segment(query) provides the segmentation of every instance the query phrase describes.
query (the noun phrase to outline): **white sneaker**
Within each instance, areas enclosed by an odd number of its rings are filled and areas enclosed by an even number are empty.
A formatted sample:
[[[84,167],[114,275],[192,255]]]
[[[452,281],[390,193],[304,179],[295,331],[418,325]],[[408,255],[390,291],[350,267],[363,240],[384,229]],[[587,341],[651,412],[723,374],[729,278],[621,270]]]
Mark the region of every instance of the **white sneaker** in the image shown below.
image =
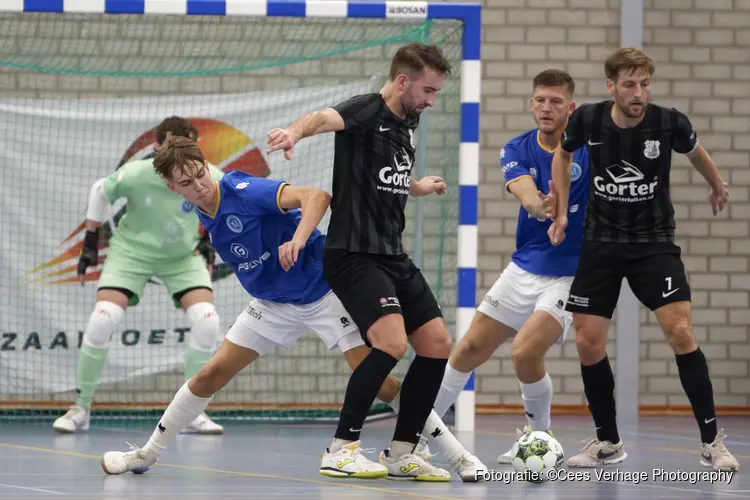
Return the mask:
[[[434,466],[419,456],[413,453],[405,454],[399,457],[389,457],[390,449],[385,449],[380,456],[380,463],[387,468],[387,479],[396,480],[408,480],[438,482],[447,482],[451,480],[451,475],[449,471]]]
[[[214,435],[223,434],[224,428],[210,419],[205,413],[201,413],[198,417],[181,431],[182,434],[193,434]]]
[[[701,465],[723,471],[735,471],[739,469],[739,463],[733,455],[726,448],[724,441],[727,437],[723,429],[720,429],[714,441],[710,444],[703,443],[701,449],[701,457],[700,461]]]
[[[105,473],[112,475],[122,474],[129,471],[135,474],[142,474],[151,468],[157,462],[157,456],[133,445],[128,443],[132,451],[127,452],[111,451],[105,453],[101,458],[100,463],[102,468]]]
[[[90,411],[79,406],[75,405],[64,415],[55,420],[52,426],[55,431],[62,433],[74,433],[78,431],[86,431],[89,429],[90,417]]]
[[[579,454],[569,458],[567,462],[568,467],[573,467],[592,468],[604,465],[619,463],[626,459],[627,455],[624,450],[622,438],[618,443],[614,444],[608,441],[603,441],[593,438],[587,442]]]
[[[465,451],[462,453],[448,459],[451,467],[464,482],[476,482],[483,478],[488,471],[488,469],[477,457]]]
[[[341,447],[339,451],[331,453],[327,447],[324,452],[319,473],[328,477],[339,478],[379,479],[385,477],[388,473],[386,467],[368,459],[361,453],[366,452],[374,452],[376,449],[360,449],[360,441],[356,441]]]
[[[497,463],[499,464],[512,465],[512,456],[511,451],[512,453],[513,445],[510,450],[503,454],[497,457]],[[516,429],[517,439],[519,439],[525,434],[533,432],[528,425],[524,427],[523,431],[519,429]]]

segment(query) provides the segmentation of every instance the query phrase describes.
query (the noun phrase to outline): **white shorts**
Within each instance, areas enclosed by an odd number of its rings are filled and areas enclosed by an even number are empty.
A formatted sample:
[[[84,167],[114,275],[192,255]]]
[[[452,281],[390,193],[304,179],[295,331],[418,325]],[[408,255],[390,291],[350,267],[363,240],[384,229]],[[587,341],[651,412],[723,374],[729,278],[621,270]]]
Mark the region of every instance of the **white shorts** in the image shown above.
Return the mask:
[[[562,327],[563,331],[556,343],[560,344],[564,342],[566,334],[572,323],[572,314],[565,310],[565,305],[567,301],[573,277],[553,277],[537,275],[524,270],[517,265],[511,262],[485,296],[477,310],[501,323],[519,331],[523,325],[535,311],[541,310],[547,312],[557,319]]]
[[[226,335],[226,339],[237,345],[254,350],[261,356],[276,347],[292,348],[305,332],[315,332],[330,350],[337,347],[343,352],[365,344],[356,326],[338,298],[332,291],[316,302],[303,305],[283,304],[257,299],[251,300],[248,306],[238,317]]]

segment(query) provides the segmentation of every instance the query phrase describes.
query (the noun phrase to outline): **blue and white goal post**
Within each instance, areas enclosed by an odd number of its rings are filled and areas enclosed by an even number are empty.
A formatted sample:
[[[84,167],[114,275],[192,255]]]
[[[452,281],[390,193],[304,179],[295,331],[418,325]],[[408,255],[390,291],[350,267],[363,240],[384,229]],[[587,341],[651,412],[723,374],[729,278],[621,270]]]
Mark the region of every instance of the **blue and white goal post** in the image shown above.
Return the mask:
[[[478,234],[477,230],[479,163],[479,132],[481,69],[480,55],[481,41],[481,5],[476,3],[455,3],[403,1],[285,0],[1,0],[0,12],[75,13],[110,14],[232,16],[346,18],[393,18],[423,20],[457,20],[463,22],[460,100],[460,128],[458,220],[456,341],[462,337],[469,327],[476,305]],[[473,431],[475,411],[474,378],[473,372],[456,405],[455,423],[457,431]]]

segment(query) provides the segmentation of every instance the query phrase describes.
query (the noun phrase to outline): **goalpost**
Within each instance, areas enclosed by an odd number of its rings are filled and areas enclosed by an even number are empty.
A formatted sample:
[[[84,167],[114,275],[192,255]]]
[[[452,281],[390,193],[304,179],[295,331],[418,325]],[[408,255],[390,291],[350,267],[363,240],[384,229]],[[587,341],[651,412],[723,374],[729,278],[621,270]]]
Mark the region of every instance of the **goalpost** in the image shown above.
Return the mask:
[[[0,219],[15,235],[5,250],[15,256],[0,265],[0,276],[12,286],[2,292],[15,298],[0,307],[0,331],[4,347],[0,355],[0,419],[31,419],[60,414],[73,397],[75,362],[83,328],[93,306],[96,272],[84,289],[73,283],[85,196],[92,181],[114,172],[115,165],[145,156],[153,141],[153,126],[170,114],[187,115],[200,131],[199,144],[210,161],[227,170],[235,168],[330,189],[332,138],[314,138],[296,152],[300,162],[286,167],[281,159],[265,157],[265,130],[288,122],[307,108],[334,104],[356,93],[378,90],[396,46],[412,41],[441,43],[455,68],[435,107],[423,116],[418,142],[417,176],[431,173],[445,177],[452,192],[441,200],[410,200],[405,239],[441,302],[448,327],[457,340],[466,332],[475,310],[477,285],[481,8],[480,4],[402,1],[274,0],[8,0],[0,3],[0,24],[10,30],[0,35],[0,131],[4,136],[0,163],[11,170],[4,191],[6,217]],[[149,284],[140,306],[126,311],[127,322],[118,330],[94,405],[113,418],[132,419],[131,407],[148,416],[161,410],[182,383],[179,345],[189,333],[180,311],[170,311],[170,299],[158,281]],[[315,337],[302,345],[305,359],[269,353],[262,378],[251,367],[250,381],[240,380],[216,397],[209,409],[226,410],[226,418],[335,419],[349,372],[341,363],[328,367],[341,353],[328,353]],[[213,277],[218,288],[216,299],[224,333],[247,300],[221,265]],[[456,430],[474,431],[474,374],[456,404]],[[115,206],[110,219],[110,231],[128,207]],[[24,195],[26,185],[40,188]]]

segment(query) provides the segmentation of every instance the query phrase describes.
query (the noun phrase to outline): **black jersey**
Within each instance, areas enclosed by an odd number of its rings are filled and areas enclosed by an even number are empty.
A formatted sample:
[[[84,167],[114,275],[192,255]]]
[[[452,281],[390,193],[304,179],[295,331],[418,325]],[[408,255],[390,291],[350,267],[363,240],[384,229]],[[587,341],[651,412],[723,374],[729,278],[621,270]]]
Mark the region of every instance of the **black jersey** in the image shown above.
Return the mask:
[[[405,208],[408,197],[412,166],[415,161],[414,132],[418,125],[418,119],[401,119],[392,113],[380,94],[374,93],[354,97],[333,107],[344,119],[345,129],[336,133],[331,206],[332,213],[326,239],[326,248],[381,255],[400,255],[404,253],[401,237],[405,224]]]
[[[676,109],[648,104],[643,120],[635,127],[625,129],[617,127],[611,117],[612,100],[598,103],[582,105],[571,115],[561,143],[563,149],[572,152],[583,146],[588,148],[590,163],[590,191],[585,220],[584,239],[591,241],[631,243],[670,242],[674,240],[675,223],[669,188],[672,150],[686,155],[697,147],[697,136],[688,118]]]

